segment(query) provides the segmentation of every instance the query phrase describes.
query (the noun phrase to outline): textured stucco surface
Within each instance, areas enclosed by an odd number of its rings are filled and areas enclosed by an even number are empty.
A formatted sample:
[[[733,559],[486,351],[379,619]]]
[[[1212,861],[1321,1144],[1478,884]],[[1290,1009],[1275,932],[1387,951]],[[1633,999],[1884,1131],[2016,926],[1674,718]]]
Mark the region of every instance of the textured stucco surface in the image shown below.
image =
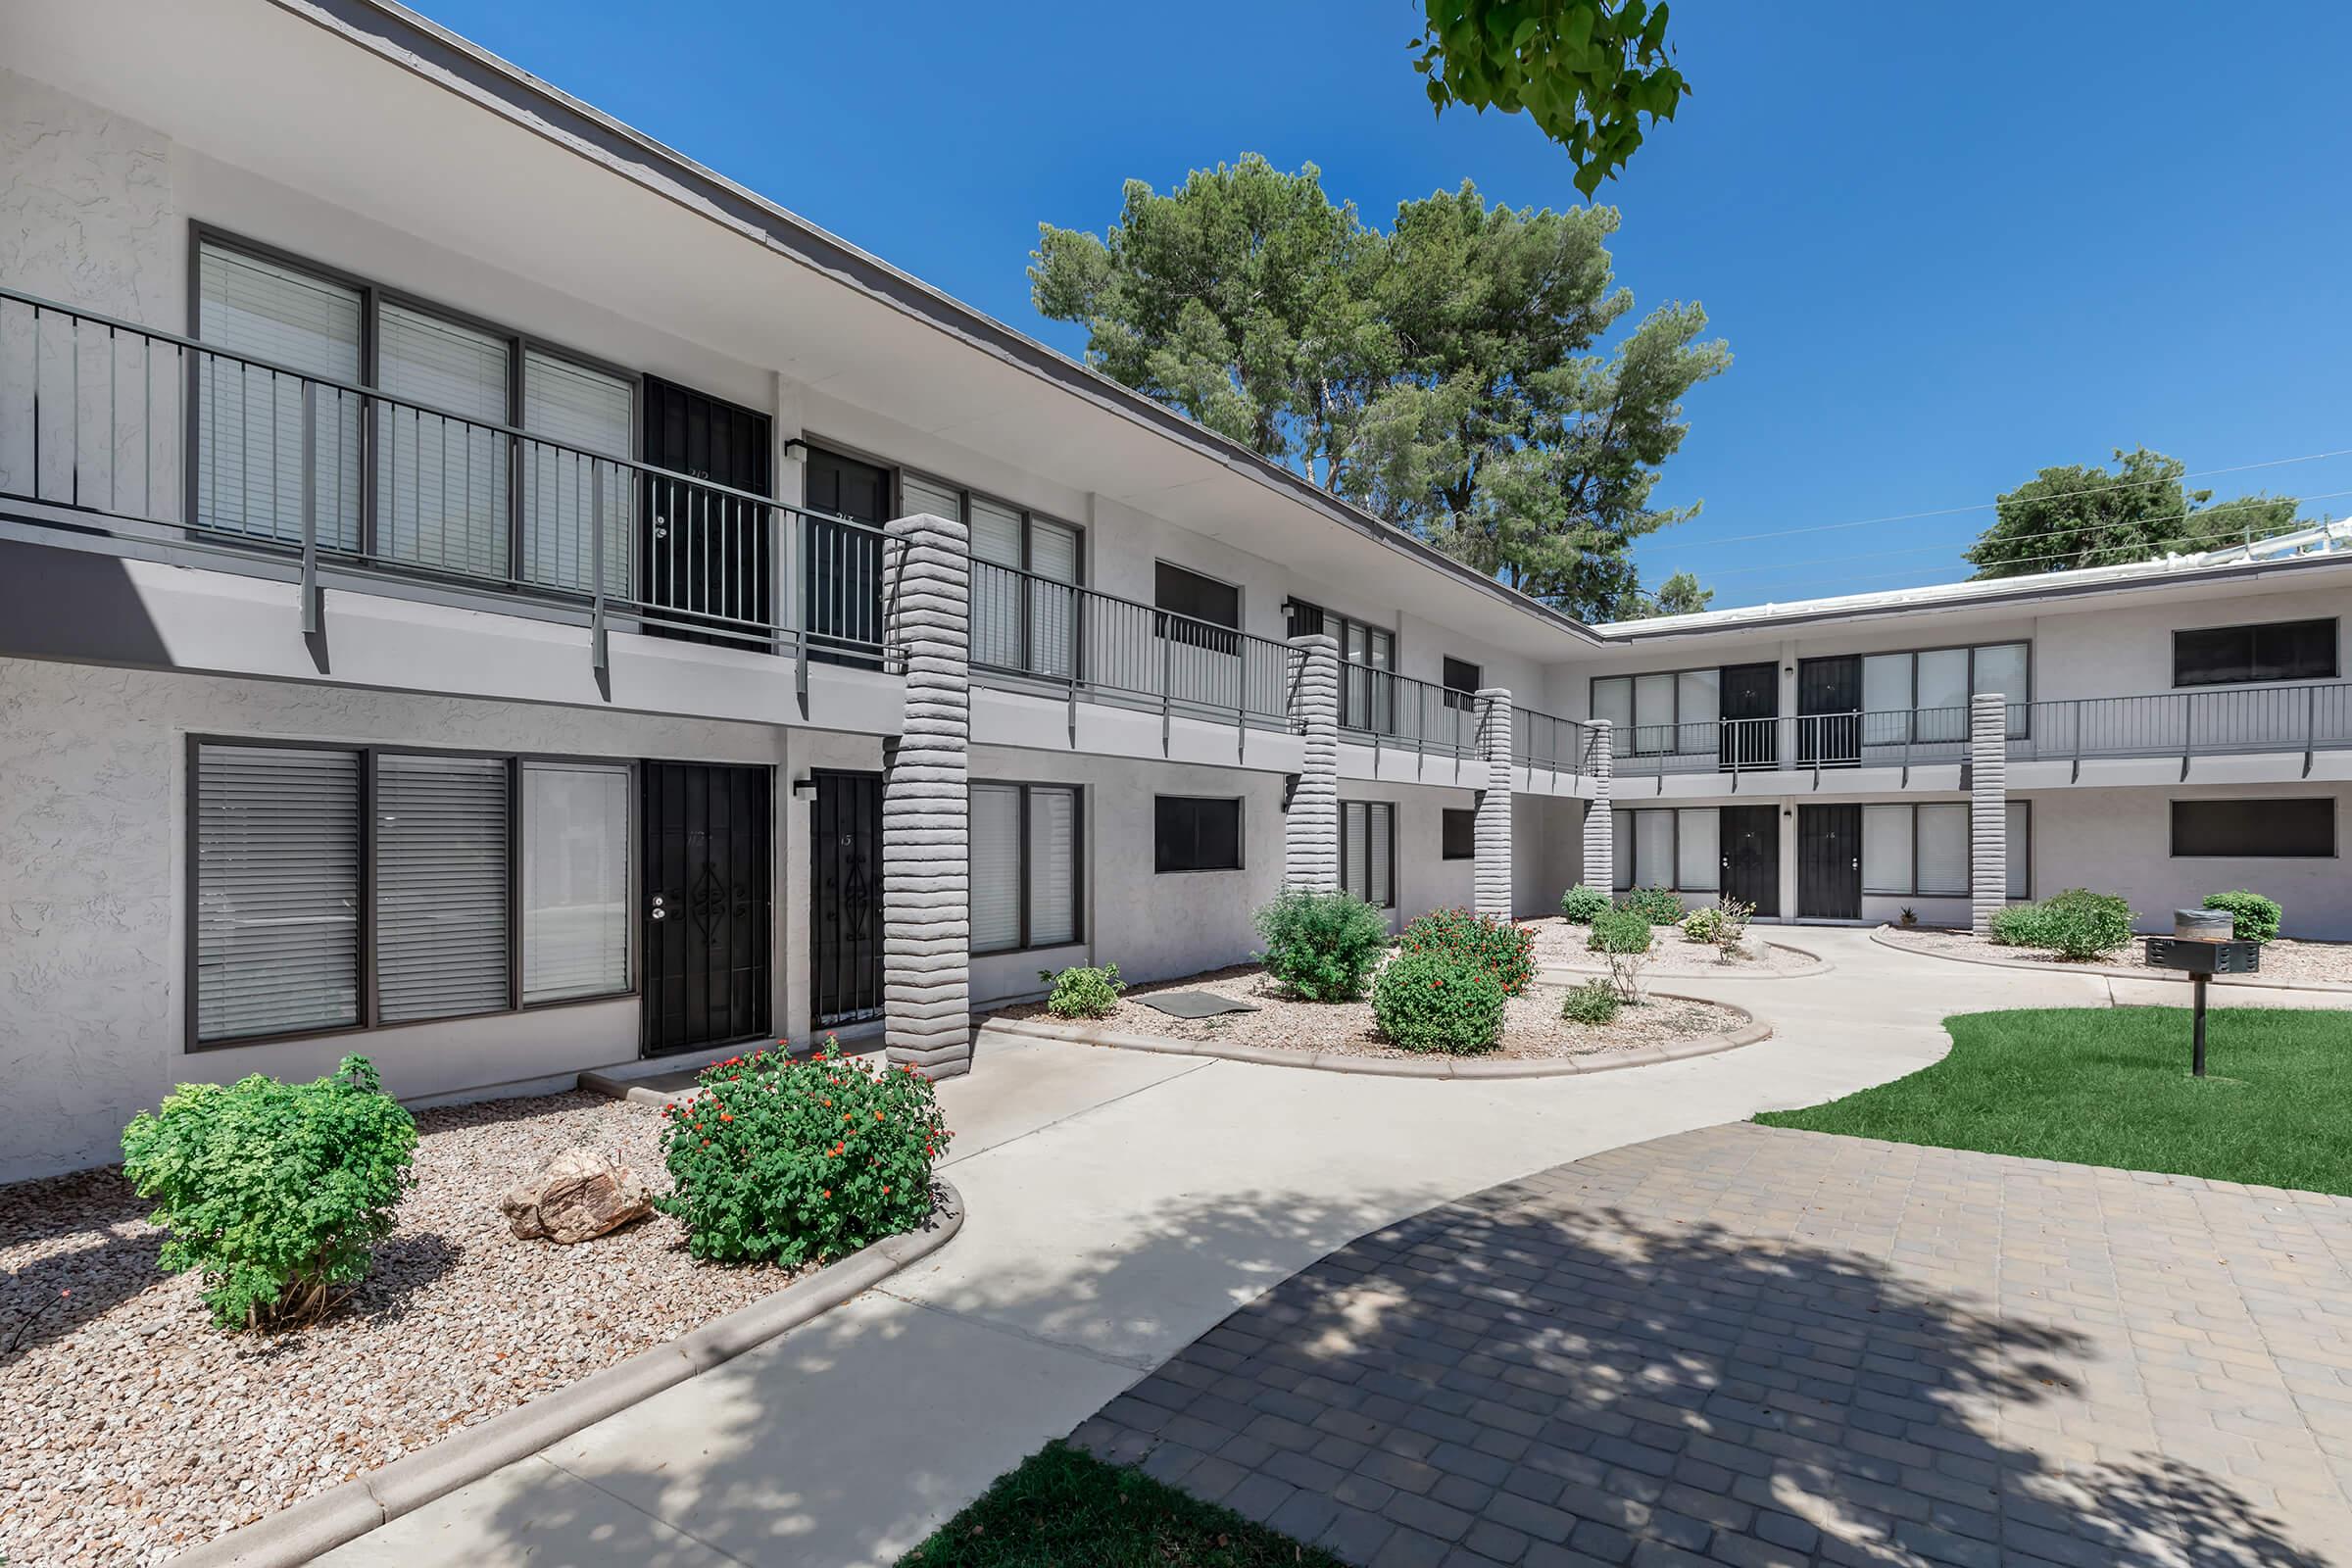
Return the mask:
[[[179,325],[184,273],[171,174],[171,145],[160,132],[35,80],[0,68],[0,277],[14,288],[169,328]]]
[[[431,1095],[634,1056],[635,1002],[188,1054],[181,1053],[185,739],[191,732],[632,758],[649,756],[762,762],[781,761],[781,731],[607,712],[0,659],[0,1181],[111,1159],[124,1118],[185,1077],[216,1080],[254,1071],[311,1075],[352,1049],[373,1054],[396,1093]]]

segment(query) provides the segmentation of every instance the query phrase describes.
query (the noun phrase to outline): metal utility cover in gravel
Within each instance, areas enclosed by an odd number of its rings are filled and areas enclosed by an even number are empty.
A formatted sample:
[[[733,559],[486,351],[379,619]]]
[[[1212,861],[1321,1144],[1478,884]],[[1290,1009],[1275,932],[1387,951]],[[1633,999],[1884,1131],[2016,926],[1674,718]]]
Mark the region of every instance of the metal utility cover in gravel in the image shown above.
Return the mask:
[[[1188,1019],[1200,1019],[1232,1012],[1250,1012],[1259,1010],[1255,1004],[1200,991],[1184,991],[1133,997],[1136,1003],[1173,1016]]]

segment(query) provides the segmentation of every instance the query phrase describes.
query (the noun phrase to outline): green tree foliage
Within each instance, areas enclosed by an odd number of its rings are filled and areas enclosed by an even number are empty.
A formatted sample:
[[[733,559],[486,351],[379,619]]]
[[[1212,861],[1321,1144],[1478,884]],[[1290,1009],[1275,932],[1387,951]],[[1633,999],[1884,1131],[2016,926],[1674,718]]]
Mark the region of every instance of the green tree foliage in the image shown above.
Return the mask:
[[[1677,570],[1654,593],[1641,589],[1637,583],[1621,593],[1608,617],[1619,622],[1697,612],[1706,609],[1713,596],[1713,590],[1701,586],[1695,576],[1688,570]]]
[[[1029,275],[1041,314],[1087,326],[1091,365],[1404,527],[1482,571],[1587,618],[1604,618],[1638,583],[1632,542],[1698,511],[1652,504],[1659,469],[1688,434],[1681,399],[1731,363],[1722,341],[1701,341],[1707,317],[1697,304],[1667,304],[1628,326],[1633,295],[1616,284],[1606,241],[1620,220],[1611,208],[1533,209],[1490,206],[1473,184],[1401,205],[1387,234],[1326,197],[1313,165],[1292,175],[1254,156],[1192,175],[1167,196],[1129,181],[1119,220],[1102,235],[1043,225]]]
[[[1407,43],[1437,113],[1453,104],[1528,115],[1542,131],[1567,151],[1576,168],[1574,182],[1587,198],[1642,145],[1641,116],[1670,121],[1690,85],[1668,62],[1668,5],[1638,0],[1426,0],[1424,32]]]
[[[2211,491],[2185,489],[2183,463],[2140,446],[2130,452],[2115,448],[2116,469],[2080,466],[2044,467],[2033,479],[1996,499],[1996,518],[1965,555],[1980,579],[2145,561],[2170,553],[2194,553],[2262,538],[2292,528],[2298,504],[2294,498],[2254,495],[2213,504]]]

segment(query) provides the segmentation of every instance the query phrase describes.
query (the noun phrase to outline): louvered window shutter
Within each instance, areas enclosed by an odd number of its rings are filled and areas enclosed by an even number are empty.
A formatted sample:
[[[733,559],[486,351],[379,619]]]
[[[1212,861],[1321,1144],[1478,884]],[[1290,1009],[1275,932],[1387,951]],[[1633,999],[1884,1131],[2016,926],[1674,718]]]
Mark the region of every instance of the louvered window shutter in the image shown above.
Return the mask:
[[[1020,793],[1017,786],[975,784],[970,786],[968,834],[971,917],[970,950],[975,953],[1015,949],[1020,944]]]
[[[360,760],[356,752],[318,749],[203,746],[197,757],[196,861],[197,1034],[204,1042],[358,1024],[362,843]]]
[[[1369,894],[1365,836],[1366,807],[1363,803],[1342,803],[1342,886],[1345,891],[1369,901]]]
[[[1018,574],[1023,555],[1021,514],[993,502],[975,496],[970,503],[970,553],[975,562],[986,564],[974,569],[971,616],[971,658],[974,662],[1009,669],[1023,669],[1023,580]]]
[[[388,1023],[498,1010],[509,1005],[510,822],[508,763],[502,759],[392,755],[378,758],[376,781],[376,946],[378,1021]]]
[[[1029,790],[1030,858],[1027,869],[1030,895],[1030,944],[1037,947],[1070,944],[1079,939],[1077,915],[1078,861],[1076,790],[1038,786]]]
[[[1367,807],[1367,845],[1368,884],[1367,901],[1380,907],[1393,907],[1396,902],[1392,860],[1395,807],[1393,803],[1375,803]]]
[[[377,384],[394,395],[467,417],[458,420],[396,405],[378,405],[376,508],[378,547],[387,556],[438,568],[504,579],[509,572],[508,437],[484,426],[507,423],[512,370],[509,344],[500,337],[389,303],[379,311]]]
[[[1076,673],[1076,641],[1079,611],[1078,596],[1062,585],[1075,585],[1080,579],[1080,538],[1075,529],[1041,519],[1031,519],[1029,536],[1030,558],[1030,651],[1031,666],[1040,673],[1067,679]]]
[[[634,383],[557,357],[527,350],[524,355],[523,428],[565,447],[526,442],[523,454],[523,569],[526,580],[539,585],[590,593],[595,585],[594,541],[590,533],[598,490],[602,488],[605,524],[604,586],[609,597],[633,598],[637,531],[633,519],[639,485],[635,471],[580,453],[625,458],[634,450]]]

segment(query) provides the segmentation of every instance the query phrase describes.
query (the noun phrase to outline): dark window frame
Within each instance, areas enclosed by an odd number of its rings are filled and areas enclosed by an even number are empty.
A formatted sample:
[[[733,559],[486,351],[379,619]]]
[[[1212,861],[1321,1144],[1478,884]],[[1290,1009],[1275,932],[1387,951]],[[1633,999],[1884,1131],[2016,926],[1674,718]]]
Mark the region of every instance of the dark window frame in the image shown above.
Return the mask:
[[[2026,688],[2024,694],[2002,694],[2015,727],[2006,729],[2005,739],[2029,738],[2036,678],[2035,641],[2030,636],[1980,643],[1941,644],[1928,647],[1878,650],[1861,653],[1863,683],[1867,682],[1869,660],[1897,657],[1909,659],[1908,705],[1902,736],[1888,739],[1872,739],[1867,733],[1868,718],[1889,710],[1861,710],[1864,723],[1863,747],[1916,744],[1965,744],[1965,732],[1960,741],[1920,741],[1917,718],[1923,710],[1919,699],[1919,660],[1926,655],[1964,651],[1967,655],[1967,684],[1970,700],[1976,695],[1978,654],[1988,649],[2019,647],[2026,649]]]
[[[1973,802],[1913,802],[1866,800],[1862,804],[1863,861],[1867,869],[1868,826],[1872,810],[1900,809],[1907,813],[1909,886],[1905,888],[1874,887],[1865,879],[1861,891],[1867,897],[1919,898],[1967,898],[1973,893]],[[1962,810],[1964,864],[1967,884],[1957,891],[1921,889],[1920,885],[1921,808],[1957,807]]]
[[[2331,859],[2340,858],[2340,839],[2335,799],[2331,796],[2195,798],[2175,798],[2168,802],[2169,858],[2175,859]],[[2278,818],[2278,808],[2286,807],[2304,808],[2319,808],[2319,817],[2325,828],[2325,849],[2284,851],[2233,848],[2182,851],[2183,808],[2250,808]]]
[[[1713,894],[1720,901],[1722,891],[1721,806],[1660,806],[1640,807],[1612,805],[1612,811],[1625,813],[1629,818],[1659,813],[1668,814],[1671,829],[1669,846],[1670,879],[1664,884],[1644,884],[1640,881],[1637,853],[1638,843],[1630,819],[1625,841],[1629,847],[1628,860],[1632,879],[1622,884],[1616,883],[1614,862],[1611,868],[1611,892],[1629,892],[1640,887],[1663,887],[1666,891],[1696,896]],[[1714,810],[1717,815],[1718,846],[1715,888],[1686,888],[1680,884],[1680,813],[1686,810]],[[1612,863],[1617,826],[1612,817]]]
[[[1182,564],[1156,558],[1153,563],[1152,636],[1183,646],[1199,647],[1214,654],[1236,657],[1240,655],[1247,608],[1242,584],[1221,579]],[[1229,591],[1233,601],[1233,620],[1229,622],[1163,604],[1168,574],[1215,589]]]
[[[994,492],[962,484],[920,466],[895,464],[878,455],[858,454],[834,442],[809,437],[817,446],[883,467],[891,477],[892,511],[901,517],[906,514],[906,482],[910,475],[924,484],[956,495],[959,520],[969,529],[974,500],[986,502],[1017,514],[1020,520],[1020,562],[1017,568],[1026,582],[1053,582],[1035,575],[1033,550],[1035,527],[1040,522],[1071,532],[1075,540],[1075,582],[1065,586],[1084,593],[1090,577],[1092,537],[1089,528],[1041,510],[1027,507]],[[1019,597],[1021,668],[1014,673],[1037,675],[1034,625],[1034,594],[1024,591]],[[1072,679],[1080,684],[1086,664],[1085,646],[1086,612],[1081,608],[1072,614]]]
[[[1366,891],[1358,896],[1368,903],[1371,871],[1371,825],[1374,808],[1383,808],[1387,825],[1389,883],[1385,900],[1373,906],[1378,908],[1393,909],[1398,906],[1398,804],[1393,801],[1359,800],[1340,802],[1342,890],[1354,894],[1356,890],[1347,885],[1345,877],[1348,807],[1362,808],[1365,826],[1364,864]]]
[[[643,948],[635,922],[642,911],[640,760],[583,755],[305,740],[191,732],[184,739],[185,789],[182,807],[186,853],[182,884],[185,911],[181,1051],[185,1054],[280,1043],[400,1031],[624,1000],[641,995]],[[196,925],[200,905],[201,753],[205,747],[321,751],[353,755],[358,760],[361,860],[359,869],[358,968],[354,978],[359,1021],[354,1024],[293,1029],[206,1040],[199,1037],[199,956]],[[381,1021],[377,993],[378,858],[377,759],[388,755],[499,760],[506,764],[509,816],[508,1004],[501,1006],[423,1019]],[[524,984],[522,774],[526,764],[544,762],[610,768],[626,772],[628,812],[623,831],[629,857],[629,972],[624,989],[532,1003],[521,1001]]]
[[[1476,827],[1476,808],[1443,808],[1441,813],[1441,859],[1449,861],[1474,860],[1476,857],[1475,833]],[[1456,851],[1453,834],[1458,822],[1464,827],[1468,840],[1467,847]]]
[[[1066,949],[1087,943],[1086,870],[1088,865],[1086,789],[1083,785],[1046,780],[1037,781],[979,778],[969,780],[968,788],[1011,789],[1016,792],[1016,860],[1019,889],[1018,945],[970,949],[973,958]],[[1033,941],[1032,859],[1033,851],[1030,804],[1033,792],[1040,789],[1067,793],[1072,799],[1072,936],[1066,940],[1043,944]]]
[[[1441,685],[1446,694],[1445,701],[1447,708],[1459,710],[1469,710],[1475,708],[1475,695],[1485,684],[1482,664],[1450,656],[1443,656],[1441,667]]]
[[[1247,869],[1247,809],[1245,797],[1154,794],[1153,875],[1224,874]],[[1234,810],[1234,861],[1228,865],[1204,865],[1200,864],[1167,865],[1161,863],[1160,847],[1161,835],[1160,812],[1163,806],[1177,803],[1193,806],[1231,806]],[[1191,835],[1194,858],[1198,858],[1200,851],[1199,821],[1196,817]]]
[[[1616,674],[1597,674],[1588,677],[1587,720],[1595,716],[1594,689],[1603,681],[1621,680],[1627,683],[1629,721],[1622,729],[1612,727],[1612,752],[1619,757],[1684,757],[1721,754],[1721,673],[1727,664],[1684,666],[1669,670],[1644,670]],[[1674,744],[1657,748],[1637,748],[1631,740],[1621,741],[1619,736],[1638,738],[1643,726],[1631,717],[1636,710],[1636,682],[1642,678],[1663,676],[1671,682],[1675,717],[1666,725]],[[1717,675],[1716,714],[1706,719],[1684,719],[1681,708],[1682,676],[1700,672]],[[1719,733],[1704,746],[1683,747],[1683,733],[1687,725],[1717,724]],[[1746,662],[1763,663],[1759,660]]]
[[[1396,630],[1328,610],[1315,602],[1293,598],[1285,600],[1286,630],[1291,637],[1313,634],[1330,635],[1337,645],[1342,673],[1340,684],[1340,728],[1365,734],[1397,735],[1396,679],[1399,673],[1398,638]],[[1358,701],[1355,683],[1346,674],[1348,669],[1364,670],[1360,702],[1375,712],[1359,716],[1352,711]],[[1365,655],[1360,660],[1349,657],[1349,631],[1364,633]],[[1385,679],[1388,713],[1385,723],[1380,720],[1375,693]],[[1370,662],[1375,638],[1385,647],[1388,662],[1385,666]],[[1314,629],[1312,633],[1301,629],[1309,616]]]
[[[509,346],[505,424],[524,430],[526,357],[535,352],[628,383],[630,400],[627,461],[641,461],[646,401],[643,372],[330,264],[197,220],[190,220],[187,255],[187,335],[202,344],[202,256],[208,247],[270,263],[359,293],[361,312],[359,387],[393,398],[381,388],[381,311],[386,304],[499,338]],[[377,490],[379,418],[370,412],[383,406],[363,401],[360,424],[359,518],[361,561],[371,565],[381,561],[381,516]],[[190,353],[185,372],[183,517],[190,531],[220,533],[200,522],[197,504],[201,413],[198,387],[201,354]],[[524,578],[525,489],[518,448],[510,441],[508,461],[512,475],[506,504],[510,584]],[[453,572],[459,581],[479,585],[488,579]],[[238,538],[261,546],[270,542],[239,531]]]
[[[2342,657],[2340,616],[2307,616],[2290,620],[2263,621],[2174,629],[2172,636],[2173,689],[2189,691],[2246,686],[2278,686],[2336,680],[2341,678]],[[2266,677],[2252,673],[2257,663],[2257,640],[2262,632],[2298,631],[2322,626],[2326,627],[2327,662],[2325,673],[2301,673]],[[2242,634],[2247,638],[2245,674],[2184,680],[2182,668],[2183,639]]]

